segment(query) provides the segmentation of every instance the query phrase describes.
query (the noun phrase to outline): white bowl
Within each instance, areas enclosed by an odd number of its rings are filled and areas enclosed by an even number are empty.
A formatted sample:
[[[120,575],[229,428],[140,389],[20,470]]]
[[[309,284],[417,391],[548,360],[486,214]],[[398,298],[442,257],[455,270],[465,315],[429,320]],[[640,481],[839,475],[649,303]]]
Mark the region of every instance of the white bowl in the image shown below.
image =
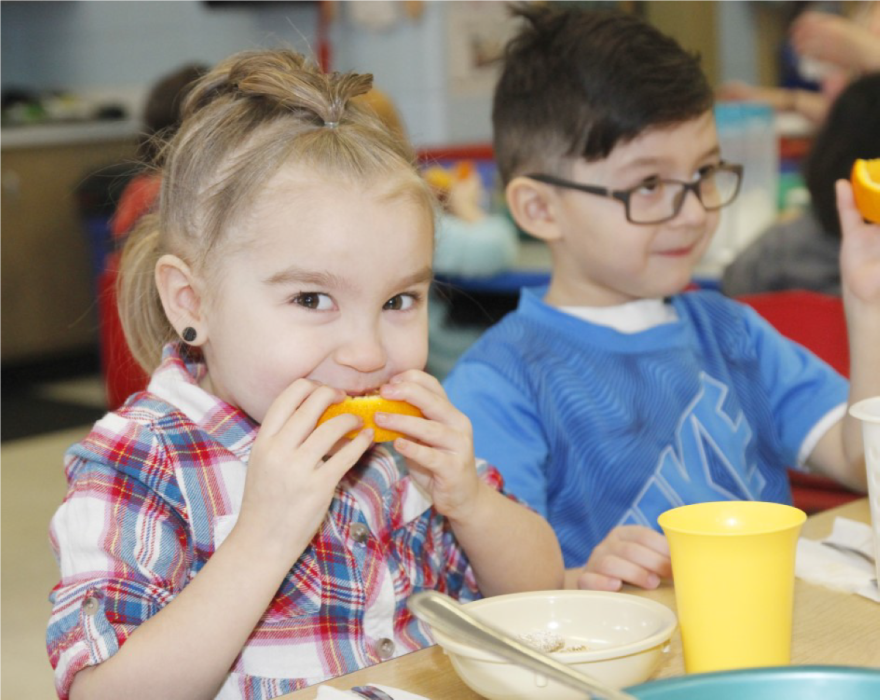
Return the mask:
[[[621,593],[573,591],[544,591],[503,595],[468,603],[465,607],[476,617],[514,636],[529,635],[546,631],[562,637],[569,646],[585,645],[587,650],[553,652],[551,656],[614,687],[621,688],[643,682],[656,670],[669,647],[669,642],[676,625],[676,617],[668,607],[648,599]],[[475,692],[490,700],[582,700],[583,694],[489,653],[432,630],[436,640],[446,653],[461,680]]]

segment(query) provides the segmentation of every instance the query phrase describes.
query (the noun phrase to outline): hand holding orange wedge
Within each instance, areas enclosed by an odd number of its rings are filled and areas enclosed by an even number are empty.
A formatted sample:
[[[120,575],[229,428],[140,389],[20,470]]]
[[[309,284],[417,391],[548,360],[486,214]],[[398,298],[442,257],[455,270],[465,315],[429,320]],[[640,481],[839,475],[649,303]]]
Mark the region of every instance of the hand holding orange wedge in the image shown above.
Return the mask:
[[[368,428],[373,428],[375,432],[374,442],[387,442],[403,436],[401,433],[381,428],[376,425],[374,417],[376,412],[392,413],[422,417],[421,411],[407,402],[386,399],[376,393],[372,395],[348,397],[340,403],[332,405],[322,414],[317,423],[319,425],[333,417],[343,414],[353,414],[362,418],[364,425],[360,429],[347,433],[345,437],[352,439],[362,430]]]
[[[859,159],[854,164],[851,175],[851,182],[856,205],[863,218],[874,223],[880,223],[880,159],[869,160]]]

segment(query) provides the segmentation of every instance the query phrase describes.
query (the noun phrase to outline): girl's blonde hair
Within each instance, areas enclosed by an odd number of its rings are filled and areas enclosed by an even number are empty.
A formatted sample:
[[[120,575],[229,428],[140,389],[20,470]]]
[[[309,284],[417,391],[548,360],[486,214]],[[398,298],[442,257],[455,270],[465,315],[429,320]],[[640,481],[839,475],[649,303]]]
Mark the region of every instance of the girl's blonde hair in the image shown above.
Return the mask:
[[[126,242],[120,265],[118,304],[124,332],[133,356],[148,373],[160,364],[162,346],[177,336],[166,317],[154,279],[156,264],[163,254],[175,254],[201,272],[230,228],[253,201],[262,187],[288,162],[314,169],[316,173],[349,182],[383,183],[385,198],[406,197],[425,207],[426,217],[433,222],[433,196],[415,168],[415,156],[406,139],[390,131],[374,113],[351,99],[370,90],[372,75],[325,73],[291,50],[243,51],[223,61],[196,83],[184,101],[181,127],[158,155],[162,183],[157,210],[143,217]]]

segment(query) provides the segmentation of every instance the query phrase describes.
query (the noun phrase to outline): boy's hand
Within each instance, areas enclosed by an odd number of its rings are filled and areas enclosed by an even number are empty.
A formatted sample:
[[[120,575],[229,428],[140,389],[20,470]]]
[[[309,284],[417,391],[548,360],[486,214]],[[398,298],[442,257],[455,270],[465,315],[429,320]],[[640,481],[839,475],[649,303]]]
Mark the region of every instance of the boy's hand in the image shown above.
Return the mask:
[[[668,543],[663,535],[647,527],[632,525],[615,527],[594,550],[582,571],[577,578],[577,587],[583,589],[618,591],[624,582],[646,589],[655,589],[659,584],[661,579],[671,577],[671,567]]]
[[[330,405],[345,398],[344,392],[306,379],[299,379],[278,396],[269,408],[253,447],[248,466],[242,506],[236,529],[253,534],[253,541],[273,548],[273,553],[289,558],[291,566],[305,549],[319,527],[329,507],[336,485],[372,444],[372,430],[364,430],[352,441],[343,440],[339,449],[334,452],[334,448],[346,433],[357,428],[362,421],[352,414],[340,415],[315,428],[317,420]]]
[[[398,438],[394,443],[395,448],[407,460],[412,476],[431,496],[437,511],[453,521],[467,519],[476,505],[482,484],[476,470],[470,421],[450,403],[439,381],[435,378],[419,370],[410,370],[395,377],[380,389],[381,396],[389,399],[406,401],[420,409],[424,417],[417,417],[383,413],[376,413],[375,420],[379,426],[404,433],[409,438]]]
[[[847,180],[839,180],[836,184],[837,205],[841,225],[842,239],[840,261],[843,287],[857,299],[867,304],[880,303],[880,225],[865,222],[855,205],[851,185]]]

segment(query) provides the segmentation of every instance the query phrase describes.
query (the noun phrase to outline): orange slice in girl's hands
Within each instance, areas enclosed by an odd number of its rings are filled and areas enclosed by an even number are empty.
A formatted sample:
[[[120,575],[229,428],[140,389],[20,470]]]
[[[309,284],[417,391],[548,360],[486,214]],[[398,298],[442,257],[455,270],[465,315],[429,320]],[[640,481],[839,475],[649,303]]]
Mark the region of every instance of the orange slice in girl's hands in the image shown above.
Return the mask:
[[[374,442],[388,442],[400,437],[404,437],[401,433],[378,427],[374,420],[374,413],[381,412],[408,415],[419,417],[423,415],[417,408],[406,402],[386,399],[378,394],[365,395],[367,396],[348,397],[341,402],[330,406],[318,420],[317,426],[330,419],[340,414],[353,414],[361,417],[364,423],[363,427],[348,433],[344,436],[352,440],[362,429],[371,428],[375,429]]]
[[[851,176],[851,180],[856,206],[864,218],[874,223],[880,223],[880,159],[867,160],[857,159],[854,165]]]

